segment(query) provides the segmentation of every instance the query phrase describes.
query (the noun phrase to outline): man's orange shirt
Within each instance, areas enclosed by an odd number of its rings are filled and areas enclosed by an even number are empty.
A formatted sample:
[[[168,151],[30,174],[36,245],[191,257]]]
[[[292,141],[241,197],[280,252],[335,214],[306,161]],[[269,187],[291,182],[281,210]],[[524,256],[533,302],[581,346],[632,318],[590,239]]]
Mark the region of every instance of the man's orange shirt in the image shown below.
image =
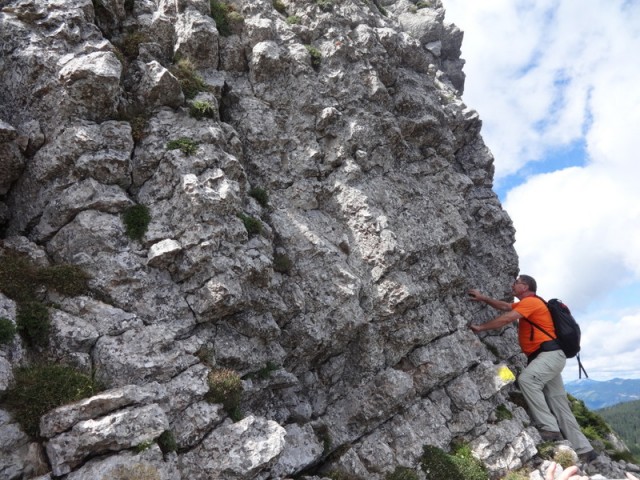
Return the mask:
[[[555,330],[550,312],[542,300],[534,296],[524,298],[518,302],[511,305],[512,309],[516,311],[543,329],[555,338],[556,336]],[[518,328],[519,344],[524,354],[528,356],[537,351],[542,343],[551,340],[549,337],[525,320],[520,319]]]

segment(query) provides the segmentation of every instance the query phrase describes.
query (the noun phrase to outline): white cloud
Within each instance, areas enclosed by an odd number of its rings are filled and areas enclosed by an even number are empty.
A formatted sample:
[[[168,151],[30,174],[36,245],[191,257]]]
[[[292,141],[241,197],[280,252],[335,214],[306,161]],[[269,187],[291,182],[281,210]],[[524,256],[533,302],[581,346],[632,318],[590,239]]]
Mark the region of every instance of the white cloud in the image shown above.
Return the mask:
[[[563,298],[575,311],[590,313],[581,323],[587,355],[598,354],[589,362],[591,369],[603,376],[640,376],[640,339],[633,327],[640,319],[640,298],[629,298],[623,302],[633,310],[627,314],[598,311],[605,300],[631,282],[640,282],[640,159],[640,63],[635,60],[640,47],[640,3],[628,1],[588,2],[576,0],[490,0],[479,2],[468,0],[445,0],[446,20],[457,24],[465,33],[461,56],[466,60],[465,102],[480,113],[483,123],[482,135],[494,155],[497,183],[510,174],[536,171],[536,161],[544,160],[545,174],[529,175],[522,184],[509,191],[503,205],[514,222],[521,271],[537,278],[542,296]],[[586,154],[581,164],[570,168],[550,166],[551,154],[571,144],[586,144]]]
[[[627,315],[614,322],[607,320],[594,320],[589,322],[589,328],[583,333],[581,359],[582,363],[590,377],[596,380],[606,380],[614,378],[640,378],[640,373],[637,368],[640,363],[640,331],[637,327],[640,323],[640,311],[634,315]],[[566,367],[562,377],[567,381],[578,379],[577,361],[569,359]]]

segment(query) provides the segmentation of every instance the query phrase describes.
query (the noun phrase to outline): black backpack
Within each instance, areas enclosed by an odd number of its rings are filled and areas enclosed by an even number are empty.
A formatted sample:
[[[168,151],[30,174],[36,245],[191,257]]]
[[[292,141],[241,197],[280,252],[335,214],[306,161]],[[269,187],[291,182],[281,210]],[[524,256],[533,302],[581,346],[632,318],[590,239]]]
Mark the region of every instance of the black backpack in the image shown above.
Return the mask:
[[[523,316],[523,318],[527,321],[534,327],[542,332],[551,339],[555,339],[567,358],[571,358],[576,357],[579,365],[579,377],[580,379],[583,371],[587,379],[588,375],[581,363],[579,354],[580,348],[581,331],[579,326],[569,309],[561,300],[556,299],[552,299],[547,302],[540,297],[535,296],[545,303],[551,315],[557,337],[553,337],[541,327]]]

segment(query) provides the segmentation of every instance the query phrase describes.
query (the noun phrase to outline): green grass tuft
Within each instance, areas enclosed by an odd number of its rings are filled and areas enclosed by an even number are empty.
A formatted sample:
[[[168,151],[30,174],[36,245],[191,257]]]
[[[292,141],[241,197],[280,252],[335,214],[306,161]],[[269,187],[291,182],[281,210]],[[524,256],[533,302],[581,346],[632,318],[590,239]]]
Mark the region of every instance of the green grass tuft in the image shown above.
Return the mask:
[[[211,371],[208,376],[209,391],[206,396],[207,401],[211,403],[220,403],[224,405],[225,410],[234,421],[240,420],[242,416],[239,408],[243,389],[242,384],[242,380],[238,373],[230,369],[222,368],[218,368]]]
[[[48,308],[40,302],[35,300],[19,302],[16,317],[17,329],[24,341],[31,347],[42,347],[48,345],[51,326]]]
[[[14,386],[7,391],[4,404],[13,414],[26,433],[36,438],[39,431],[39,422],[42,415],[57,407],[94,395],[99,389],[90,377],[77,371],[69,366],[53,364],[45,364],[18,368],[14,370]]]
[[[264,189],[259,187],[254,187],[248,191],[249,196],[250,196],[257,200],[259,204],[263,207],[267,208],[269,201],[269,197],[267,191]]]
[[[188,58],[183,58],[178,60],[171,70],[174,75],[180,82],[183,93],[187,99],[192,99],[199,93],[208,91],[209,89],[201,76],[197,73],[193,64]]]
[[[172,140],[167,143],[166,148],[169,150],[178,150],[182,151],[185,155],[189,156],[196,153],[198,148],[198,143],[186,137],[183,137],[176,140]]]
[[[60,293],[67,296],[76,296],[84,294],[88,291],[88,281],[90,277],[83,269],[76,265],[66,264],[60,264],[43,268],[38,272],[38,276],[41,282]]]
[[[470,448],[466,445],[459,446],[450,454],[435,446],[425,445],[421,459],[421,467],[426,476],[427,480],[461,479],[468,480],[488,480],[488,474],[480,462],[472,456]]]
[[[249,236],[258,235],[262,233],[262,223],[257,219],[251,216],[241,213],[237,215],[242,221],[249,235]]]
[[[214,119],[216,117],[217,109],[212,103],[208,101],[204,101],[196,100],[191,103],[189,112],[191,116],[197,119],[208,118]]]
[[[310,45],[305,45],[305,47],[310,55],[312,67],[317,70],[320,66],[322,62],[322,54],[319,49]]]
[[[0,344],[8,344],[12,342],[16,334],[17,329],[14,323],[9,319],[0,316]]]
[[[122,217],[126,233],[128,237],[134,240],[141,240],[146,232],[151,219],[148,207],[144,205],[138,204],[130,207],[125,210]]]

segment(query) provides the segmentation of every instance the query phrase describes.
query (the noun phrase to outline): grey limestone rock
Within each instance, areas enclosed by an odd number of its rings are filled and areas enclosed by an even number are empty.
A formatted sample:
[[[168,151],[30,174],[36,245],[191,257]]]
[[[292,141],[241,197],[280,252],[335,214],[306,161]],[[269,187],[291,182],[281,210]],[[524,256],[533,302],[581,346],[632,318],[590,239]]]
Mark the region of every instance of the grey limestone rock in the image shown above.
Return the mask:
[[[68,363],[99,380],[107,390],[81,401],[57,407],[41,417],[42,442],[28,439],[11,420],[3,420],[2,448],[12,460],[0,466],[9,478],[117,478],[124,475],[166,479],[266,479],[306,474],[311,469],[382,480],[399,465],[418,469],[424,444],[448,449],[454,439],[465,439],[494,475],[530,461],[538,440],[525,411],[510,401],[511,372],[523,365],[513,328],[475,336],[466,323],[488,320],[495,312],[467,301],[465,290],[476,286],[495,297],[509,299],[508,285],[518,271],[513,225],[492,189],[493,157],[482,140],[480,116],[459,98],[464,86],[461,30],[446,22],[445,3],[398,0],[316,2],[285,0],[282,8],[270,0],[229,0],[227,33],[206,0],[20,0],[0,3],[0,112],[0,250],[22,254],[39,267],[69,263],[89,274],[88,291],[74,298],[39,285],[37,298],[46,303],[52,324],[49,346],[36,353],[46,361]],[[241,411],[245,418],[233,423],[222,405],[209,403],[209,371],[223,368],[242,390],[234,419]],[[18,339],[0,347],[0,391],[9,389],[15,368],[32,363],[34,354]],[[128,238],[122,215],[133,204],[147,206],[151,219],[140,239]],[[187,92],[175,62],[190,59],[199,93]],[[177,452],[161,452],[154,442],[167,430],[176,438]],[[16,302],[0,294],[0,316],[16,320]],[[190,115],[196,101],[210,102],[210,116]],[[498,423],[495,410],[502,403],[514,416]]]

